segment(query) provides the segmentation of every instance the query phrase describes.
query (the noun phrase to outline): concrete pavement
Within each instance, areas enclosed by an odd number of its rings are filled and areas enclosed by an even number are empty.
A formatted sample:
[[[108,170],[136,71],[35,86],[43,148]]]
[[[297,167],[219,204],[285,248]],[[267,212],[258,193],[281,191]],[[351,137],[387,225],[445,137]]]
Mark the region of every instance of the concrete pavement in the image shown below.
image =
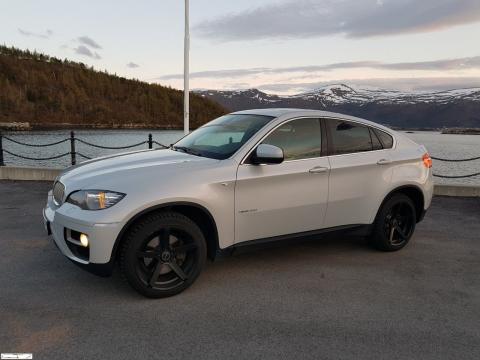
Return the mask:
[[[261,359],[480,359],[480,199],[435,197],[431,208],[409,245],[398,253],[383,253],[370,249],[362,239],[342,237],[332,238],[246,253],[209,264],[195,284],[183,294],[168,299],[150,300],[137,295],[121,278],[117,271],[112,278],[99,278],[76,267],[63,257],[44,233],[41,212],[50,183],[0,181],[0,352],[32,352],[34,359],[132,359],[143,358],[224,359],[228,358]]]

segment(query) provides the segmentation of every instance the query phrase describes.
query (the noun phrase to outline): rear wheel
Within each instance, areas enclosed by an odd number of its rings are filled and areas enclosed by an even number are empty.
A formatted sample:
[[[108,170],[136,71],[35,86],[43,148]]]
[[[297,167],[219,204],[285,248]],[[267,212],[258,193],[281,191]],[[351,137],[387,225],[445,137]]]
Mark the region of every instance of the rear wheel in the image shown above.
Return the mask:
[[[401,249],[408,243],[414,232],[416,223],[416,213],[413,201],[407,196],[403,194],[395,194],[385,201],[378,213],[374,224],[374,228],[370,239],[373,246],[382,251],[395,251]]]
[[[134,226],[129,232],[123,244],[120,261],[121,268],[127,280],[132,287],[144,296],[155,298],[167,297],[180,293],[191,285],[203,269],[206,259],[206,248],[204,236],[199,227],[191,220],[183,215],[173,212],[162,212],[149,215]]]

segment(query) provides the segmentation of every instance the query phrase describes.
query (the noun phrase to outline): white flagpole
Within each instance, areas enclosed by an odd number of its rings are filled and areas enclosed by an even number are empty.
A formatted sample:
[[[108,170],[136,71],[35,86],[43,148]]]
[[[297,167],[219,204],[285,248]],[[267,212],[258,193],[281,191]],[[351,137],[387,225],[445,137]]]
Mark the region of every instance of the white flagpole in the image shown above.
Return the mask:
[[[185,26],[184,49],[184,133],[187,134],[189,133],[189,50],[190,46],[189,23],[189,0],[185,0]]]

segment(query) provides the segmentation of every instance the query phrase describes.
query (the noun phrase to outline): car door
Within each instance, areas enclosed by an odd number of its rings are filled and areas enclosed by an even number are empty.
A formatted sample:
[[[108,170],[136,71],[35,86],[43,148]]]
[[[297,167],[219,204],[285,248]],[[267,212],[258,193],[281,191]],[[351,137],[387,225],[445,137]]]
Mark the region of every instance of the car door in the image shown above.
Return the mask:
[[[275,145],[283,149],[284,153],[284,160],[281,164],[269,165],[254,165],[248,162],[248,158],[238,167],[235,194],[235,242],[240,242],[277,236],[298,233],[322,228],[328,200],[329,164],[328,158],[322,156],[322,145],[321,122],[316,118],[300,118],[286,121],[269,133],[260,143]]]
[[[329,145],[329,158],[331,169],[330,173],[328,209],[325,220],[325,227],[334,227],[344,225],[367,224],[372,222],[388,188],[392,177],[392,170],[390,152],[382,143],[373,128],[357,122],[332,119],[325,119]]]

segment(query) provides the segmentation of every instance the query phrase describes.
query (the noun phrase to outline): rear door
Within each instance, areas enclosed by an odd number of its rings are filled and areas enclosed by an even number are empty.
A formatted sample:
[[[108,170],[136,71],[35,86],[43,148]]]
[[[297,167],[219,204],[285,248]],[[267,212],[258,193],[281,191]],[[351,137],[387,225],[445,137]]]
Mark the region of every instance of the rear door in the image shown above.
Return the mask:
[[[373,128],[357,122],[332,119],[325,119],[329,144],[329,157],[331,168],[329,187],[329,200],[328,209],[325,220],[325,227],[332,227],[344,225],[367,224],[372,222],[385,193],[389,187],[392,174],[390,150],[383,145]]]
[[[322,137],[320,120],[316,118],[302,118],[287,121],[271,132],[261,143],[271,144],[280,147],[284,150],[285,159],[283,163],[272,165],[254,165],[249,163],[248,159],[238,167],[235,194],[235,241],[239,242],[302,232],[322,228],[328,199],[329,163],[328,158],[322,155]]]

